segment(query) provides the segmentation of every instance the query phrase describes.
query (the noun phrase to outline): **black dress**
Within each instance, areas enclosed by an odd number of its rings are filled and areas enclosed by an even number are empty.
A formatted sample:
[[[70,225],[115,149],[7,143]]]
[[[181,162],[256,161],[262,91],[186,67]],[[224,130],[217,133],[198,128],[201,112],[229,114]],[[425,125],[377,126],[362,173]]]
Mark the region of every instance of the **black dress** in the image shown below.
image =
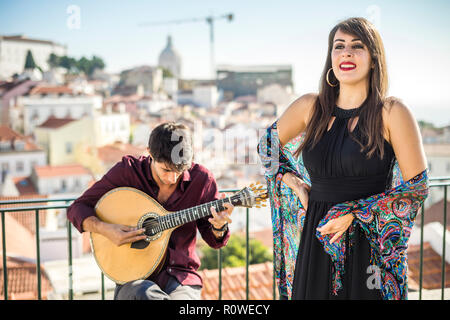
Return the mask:
[[[337,296],[332,294],[331,260],[316,236],[316,228],[329,209],[338,203],[363,198],[385,191],[391,180],[392,167],[394,163],[394,151],[386,140],[383,160],[377,154],[368,159],[360,150],[359,144],[353,140],[349,133],[348,124],[349,119],[356,116],[359,108],[347,110],[335,106],[333,114],[336,118],[330,129],[312,149],[307,147],[303,151],[303,161],[311,179],[311,187],[308,206],[300,241],[298,258],[296,262],[292,299],[298,300],[303,299],[381,299],[380,290],[368,284],[369,277],[374,275],[373,269],[369,268],[370,252],[369,244],[362,230],[357,225],[352,251],[347,253],[344,275],[342,281],[343,288],[339,291]],[[357,124],[352,134],[360,138],[359,125]]]

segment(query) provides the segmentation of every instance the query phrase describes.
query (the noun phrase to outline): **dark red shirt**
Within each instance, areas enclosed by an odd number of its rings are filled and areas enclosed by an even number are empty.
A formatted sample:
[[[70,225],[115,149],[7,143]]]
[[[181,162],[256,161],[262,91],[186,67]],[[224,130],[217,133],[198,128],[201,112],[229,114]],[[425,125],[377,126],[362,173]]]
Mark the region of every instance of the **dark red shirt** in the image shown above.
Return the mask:
[[[67,217],[80,232],[84,232],[82,225],[84,219],[95,214],[95,206],[98,200],[106,193],[112,189],[119,187],[132,187],[140,190],[157,200],[159,188],[152,176],[150,166],[151,158],[143,156],[137,158],[130,156],[126,156],[103,176],[103,177],[87,190],[68,208]],[[168,253],[165,266],[158,276],[152,278],[163,290],[170,274],[175,277],[182,285],[202,285],[202,280],[197,271],[200,265],[200,260],[195,250],[197,229],[208,245],[216,249],[225,246],[230,235],[228,230],[220,241],[214,236],[211,225],[208,220],[209,216],[183,225],[173,231],[168,246]],[[218,199],[219,194],[216,182],[212,174],[202,165],[193,163],[190,169],[184,171],[175,190],[162,206],[169,211],[179,211]]]

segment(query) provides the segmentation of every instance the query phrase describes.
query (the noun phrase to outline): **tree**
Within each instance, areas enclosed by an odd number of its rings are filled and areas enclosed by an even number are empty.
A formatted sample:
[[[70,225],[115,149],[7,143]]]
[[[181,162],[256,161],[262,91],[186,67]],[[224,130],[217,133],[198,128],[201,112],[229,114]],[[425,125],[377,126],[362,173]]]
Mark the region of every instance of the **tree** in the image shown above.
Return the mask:
[[[245,266],[246,256],[246,252],[245,237],[234,235],[230,237],[227,245],[222,248],[222,267],[234,267]],[[257,239],[251,239],[249,242],[249,264],[256,264],[268,261],[272,261],[272,252]],[[203,254],[201,261],[201,265],[200,269],[218,269],[218,254],[217,250],[213,249],[206,245],[200,249]]]
[[[172,78],[174,77],[172,73],[169,69],[162,67],[163,74],[163,78]]]
[[[91,60],[83,56],[78,60],[72,57],[66,56],[58,56],[52,53],[49,57],[48,62],[52,68],[57,67],[62,67],[66,69],[70,72],[77,74],[83,72],[86,76],[91,77],[96,69],[104,69],[105,65],[102,59],[94,55]]]
[[[48,61],[47,61],[50,67],[53,68],[60,66],[60,57],[53,53],[51,53],[49,57]]]
[[[91,67],[91,61],[84,57],[81,57],[76,63],[77,69],[82,72],[84,72],[85,75],[89,75]]]
[[[77,64],[75,59],[71,57],[65,56],[63,56],[59,58],[59,66],[60,66],[68,70],[69,71],[74,71],[73,69],[77,67]]]
[[[103,60],[99,57],[95,56],[93,56],[91,60],[91,65],[90,76],[95,70],[96,69],[102,70],[105,68],[105,64]]]
[[[420,128],[428,128],[435,129],[435,127],[433,123],[422,120],[419,120],[418,123]]]
[[[37,66],[35,62],[32,54],[30,50],[27,51],[27,52],[25,64],[24,69],[35,69]]]

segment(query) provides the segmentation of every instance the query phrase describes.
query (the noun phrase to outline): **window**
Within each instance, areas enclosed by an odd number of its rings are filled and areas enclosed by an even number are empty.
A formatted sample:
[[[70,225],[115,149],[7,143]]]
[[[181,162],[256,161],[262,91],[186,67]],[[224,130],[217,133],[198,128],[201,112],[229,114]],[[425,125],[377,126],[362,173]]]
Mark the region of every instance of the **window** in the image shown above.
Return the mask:
[[[2,171],[8,172],[9,170],[9,163],[5,162],[6,163],[2,163]]]
[[[80,190],[81,188],[81,184],[79,179],[77,179],[79,178],[75,179],[74,186],[75,190]]]
[[[71,154],[72,152],[72,143],[70,142],[66,142],[65,151],[66,149],[66,154]]]
[[[23,172],[24,170],[24,162],[22,161],[17,161],[16,164],[16,172],[19,173]]]
[[[61,192],[65,192],[67,189],[67,182],[64,180],[62,180],[61,183]]]

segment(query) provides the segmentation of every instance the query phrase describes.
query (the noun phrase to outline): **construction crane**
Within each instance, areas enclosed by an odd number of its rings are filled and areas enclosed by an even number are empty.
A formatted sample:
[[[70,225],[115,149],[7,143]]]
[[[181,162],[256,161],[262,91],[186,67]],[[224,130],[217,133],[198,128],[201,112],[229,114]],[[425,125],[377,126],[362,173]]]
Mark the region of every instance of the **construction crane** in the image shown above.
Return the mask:
[[[215,20],[225,19],[230,23],[233,19],[235,14],[231,13],[217,16],[209,16],[205,17],[184,19],[176,20],[163,21],[153,22],[147,22],[139,23],[138,26],[143,27],[148,27],[164,25],[190,23],[204,21],[208,23],[210,30],[210,65],[211,71],[210,69],[212,79],[215,79],[215,60],[214,55],[215,57],[214,48],[214,24]]]

